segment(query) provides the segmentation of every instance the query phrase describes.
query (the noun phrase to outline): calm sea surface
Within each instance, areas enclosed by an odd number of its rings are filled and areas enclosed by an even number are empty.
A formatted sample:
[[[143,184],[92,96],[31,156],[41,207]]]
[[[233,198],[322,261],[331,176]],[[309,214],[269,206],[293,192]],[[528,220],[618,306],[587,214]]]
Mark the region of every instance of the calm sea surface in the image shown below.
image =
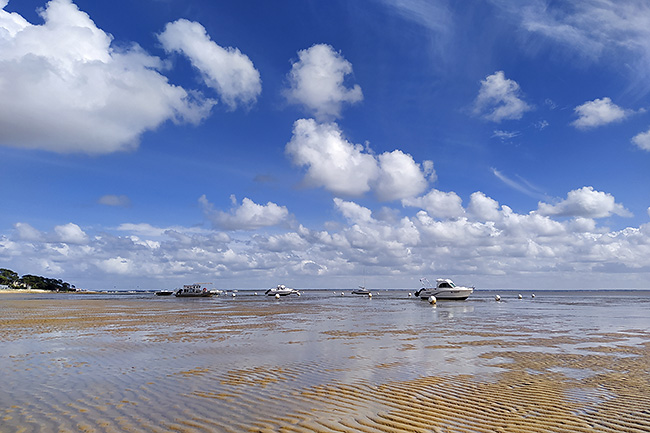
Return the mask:
[[[0,294],[0,432],[129,431],[277,431],[281,428],[297,431],[336,431],[336,424],[356,431],[345,419],[349,406],[355,406],[354,418],[366,412],[369,420],[384,409],[356,394],[356,389],[371,393],[388,384],[408,383],[426,378],[468,378],[479,383],[497,383],[510,366],[528,376],[576,382],[571,400],[590,407],[570,416],[582,416],[611,397],[589,381],[609,370],[601,365],[603,355],[615,361],[635,357],[637,348],[650,349],[650,291],[548,291],[526,292],[477,290],[467,301],[439,301],[435,306],[410,296],[407,290],[373,291],[372,298],[351,294],[349,290],[307,290],[299,297],[274,298],[242,290],[213,298],[189,299],[155,296],[151,293],[109,294]],[[529,368],[516,367],[522,352],[535,357]],[[447,425],[448,431],[474,431],[470,420],[462,426]],[[313,428],[309,416],[327,418]],[[383,431],[375,423],[367,431]],[[554,357],[540,363],[541,355]]]

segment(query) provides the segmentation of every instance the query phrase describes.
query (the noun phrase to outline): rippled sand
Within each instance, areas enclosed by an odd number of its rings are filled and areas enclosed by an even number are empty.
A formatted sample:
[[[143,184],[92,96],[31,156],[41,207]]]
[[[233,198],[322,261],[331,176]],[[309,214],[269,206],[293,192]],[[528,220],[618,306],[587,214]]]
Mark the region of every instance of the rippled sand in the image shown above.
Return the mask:
[[[0,390],[0,432],[259,432],[650,432],[650,331],[639,329],[611,332],[592,326],[573,331],[540,329],[523,318],[507,321],[511,312],[495,313],[488,302],[432,306],[420,301],[365,299],[273,300],[264,298],[187,300],[95,298],[33,299],[5,296],[0,302]]]

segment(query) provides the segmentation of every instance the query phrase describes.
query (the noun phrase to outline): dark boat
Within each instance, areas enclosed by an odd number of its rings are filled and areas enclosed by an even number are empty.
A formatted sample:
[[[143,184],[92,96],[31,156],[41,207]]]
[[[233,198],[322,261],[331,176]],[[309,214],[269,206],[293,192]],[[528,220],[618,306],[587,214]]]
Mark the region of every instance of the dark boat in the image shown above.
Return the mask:
[[[174,292],[170,290],[158,290],[160,291],[156,291],[155,294],[157,296],[171,296]]]
[[[357,289],[352,290],[351,294],[364,295],[368,295],[370,294],[370,290],[369,290],[364,286],[359,286],[359,288]]]
[[[184,285],[183,288],[177,290],[175,294],[176,297],[209,297],[213,294],[205,288],[201,288],[201,284],[193,284],[191,285]]]

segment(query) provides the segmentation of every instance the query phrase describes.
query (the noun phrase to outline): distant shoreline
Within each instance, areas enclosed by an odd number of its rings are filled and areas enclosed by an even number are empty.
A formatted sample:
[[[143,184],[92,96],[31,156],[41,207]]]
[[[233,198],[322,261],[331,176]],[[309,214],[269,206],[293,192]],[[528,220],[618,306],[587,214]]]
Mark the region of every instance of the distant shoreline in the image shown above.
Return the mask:
[[[0,293],[48,293],[52,292],[53,293],[57,293],[54,291],[38,289],[6,289],[2,288],[4,289],[0,289]]]
[[[46,294],[50,293],[57,294],[96,294],[113,293],[115,292],[110,292],[87,290],[80,290],[58,291],[54,290],[34,289],[22,289],[0,288],[0,294],[9,294],[13,293],[30,294]]]

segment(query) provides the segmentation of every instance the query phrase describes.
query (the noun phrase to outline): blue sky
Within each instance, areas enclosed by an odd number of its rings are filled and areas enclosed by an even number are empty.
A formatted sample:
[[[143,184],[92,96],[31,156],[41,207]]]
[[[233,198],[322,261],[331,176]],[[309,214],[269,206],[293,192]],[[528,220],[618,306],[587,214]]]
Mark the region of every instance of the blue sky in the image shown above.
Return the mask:
[[[0,189],[4,200],[0,216],[0,268],[57,278],[88,289],[170,288],[196,281],[209,281],[222,288],[262,288],[282,283],[301,288],[347,288],[363,283],[378,288],[416,288],[420,277],[447,277],[482,288],[650,288],[650,111],[650,7],[643,1],[524,2],[503,0],[458,2],[409,0],[327,1],[251,1],[147,0],[137,1],[0,1]]]

